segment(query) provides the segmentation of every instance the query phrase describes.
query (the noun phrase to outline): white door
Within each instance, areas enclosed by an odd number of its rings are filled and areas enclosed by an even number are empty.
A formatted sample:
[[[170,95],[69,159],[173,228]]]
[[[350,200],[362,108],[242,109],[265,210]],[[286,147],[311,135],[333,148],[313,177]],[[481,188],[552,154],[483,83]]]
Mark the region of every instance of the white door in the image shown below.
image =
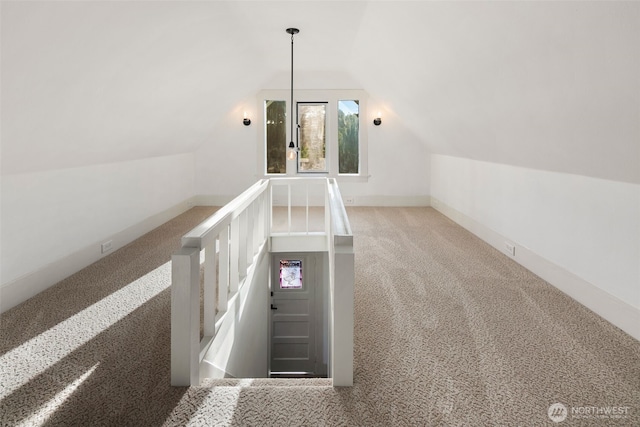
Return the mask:
[[[315,323],[316,260],[314,256],[297,254],[273,254],[272,259],[272,280],[271,315],[270,370],[271,374],[316,374],[316,356]]]

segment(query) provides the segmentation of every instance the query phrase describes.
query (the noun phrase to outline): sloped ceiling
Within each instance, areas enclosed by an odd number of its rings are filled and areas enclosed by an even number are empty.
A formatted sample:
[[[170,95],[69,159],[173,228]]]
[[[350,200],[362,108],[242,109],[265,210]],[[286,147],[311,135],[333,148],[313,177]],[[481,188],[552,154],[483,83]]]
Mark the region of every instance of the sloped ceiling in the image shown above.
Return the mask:
[[[320,85],[322,81],[364,89],[428,147],[431,152],[640,184],[640,2],[431,2],[413,1],[299,2],[191,1],[79,2],[49,1],[45,2],[2,2],[2,174],[9,174],[87,165],[196,151],[202,144],[215,142],[216,128],[229,125],[219,121],[239,100],[251,97],[263,88],[288,87],[290,44],[285,29],[293,25],[302,31],[296,38],[296,74],[305,85]]]

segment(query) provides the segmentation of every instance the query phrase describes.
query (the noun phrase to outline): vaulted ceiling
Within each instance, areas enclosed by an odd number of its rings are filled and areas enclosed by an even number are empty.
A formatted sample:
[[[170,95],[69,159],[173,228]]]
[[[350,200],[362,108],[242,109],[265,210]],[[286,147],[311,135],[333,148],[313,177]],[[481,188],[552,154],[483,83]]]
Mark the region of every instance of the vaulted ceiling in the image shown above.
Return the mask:
[[[285,28],[298,27],[295,64],[297,87],[312,89],[347,88],[364,89],[401,125],[415,135],[431,152],[640,184],[640,2],[569,2],[277,1],[85,1],[2,2],[2,174],[9,174],[79,166],[196,151],[203,144],[212,142],[227,113],[241,100],[252,97],[263,88],[288,88],[290,44]]]

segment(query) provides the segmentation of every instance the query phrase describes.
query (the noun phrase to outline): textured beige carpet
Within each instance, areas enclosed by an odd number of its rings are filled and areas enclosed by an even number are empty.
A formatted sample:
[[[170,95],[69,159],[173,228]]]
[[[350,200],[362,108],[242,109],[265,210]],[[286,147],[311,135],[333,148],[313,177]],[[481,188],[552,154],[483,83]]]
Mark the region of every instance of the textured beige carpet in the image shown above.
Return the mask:
[[[200,387],[176,388],[169,387],[170,255],[179,245],[179,237],[213,211],[197,207],[1,316],[0,330],[0,420],[2,425],[153,426],[159,425],[314,426],[409,426],[454,425],[459,426],[640,425],[640,343],[606,322],[430,208],[348,208],[355,236],[356,256],[355,323],[355,386],[334,390],[325,379],[285,380],[256,379],[208,381]],[[565,421],[555,424],[547,414],[553,403],[564,403],[568,413]],[[617,407],[615,416],[596,412]]]

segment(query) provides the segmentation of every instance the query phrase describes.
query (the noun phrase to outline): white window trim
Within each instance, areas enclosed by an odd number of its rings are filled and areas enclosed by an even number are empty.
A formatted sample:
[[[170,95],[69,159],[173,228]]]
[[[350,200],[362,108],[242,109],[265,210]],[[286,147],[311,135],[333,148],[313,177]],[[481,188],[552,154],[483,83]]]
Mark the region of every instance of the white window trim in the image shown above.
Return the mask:
[[[341,182],[368,182],[368,123],[366,119],[368,117],[367,106],[368,96],[364,90],[294,90],[294,115],[296,110],[295,105],[299,102],[326,102],[329,106],[327,110],[327,150],[327,160],[329,168],[329,172],[297,172],[297,160],[286,160],[287,174],[266,174],[266,147],[265,143],[266,131],[265,100],[281,100],[286,102],[286,145],[291,141],[291,108],[290,104],[291,98],[290,89],[261,90],[257,98],[257,109],[260,113],[261,124],[258,132],[257,151],[258,155],[257,168],[257,176],[264,178],[288,176],[323,176],[336,178]],[[358,100],[360,124],[359,129],[359,174],[339,174],[337,130],[338,100]]]

